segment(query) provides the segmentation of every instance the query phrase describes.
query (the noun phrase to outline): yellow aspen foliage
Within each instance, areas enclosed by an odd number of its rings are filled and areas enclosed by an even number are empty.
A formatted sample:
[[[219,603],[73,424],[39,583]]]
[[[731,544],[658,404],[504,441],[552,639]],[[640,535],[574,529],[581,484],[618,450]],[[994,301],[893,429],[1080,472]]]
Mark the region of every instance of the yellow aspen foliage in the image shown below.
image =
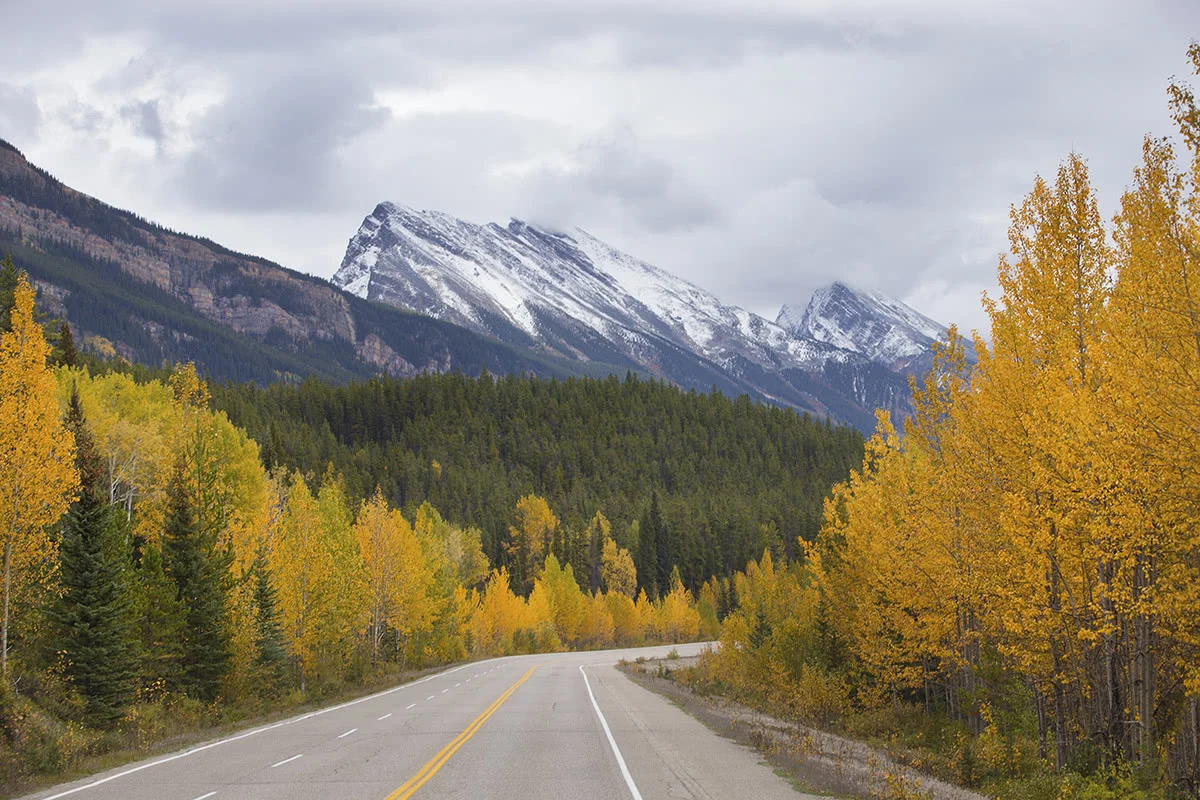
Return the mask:
[[[474,641],[480,652],[496,655],[511,654],[513,650],[513,635],[524,626],[526,619],[525,601],[511,591],[507,568],[502,568],[492,572],[476,605],[476,612],[472,617],[471,624]]]
[[[613,622],[613,640],[615,645],[624,647],[633,645],[637,643],[642,634],[637,608],[632,597],[622,592],[610,590],[604,596],[604,602],[607,610]]]
[[[616,625],[605,598],[601,593],[597,593],[586,599],[583,618],[577,642],[577,648],[599,648],[609,646],[614,643]]]
[[[304,479],[295,474],[285,508],[271,566],[278,590],[280,615],[290,650],[298,662],[303,688],[308,679],[328,679],[338,674],[353,645],[353,635],[366,625],[368,614],[365,573],[357,545],[350,531],[349,519],[337,481],[328,481],[317,498],[313,497]]]
[[[603,588],[607,591],[613,591],[624,594],[632,598],[637,590],[637,576],[635,563],[632,556],[627,549],[619,547],[613,539],[605,537],[601,557],[601,579]]]
[[[373,657],[377,662],[383,637],[390,627],[405,642],[416,632],[430,630],[435,611],[430,592],[433,577],[413,529],[399,512],[389,507],[378,488],[373,497],[362,506],[354,526],[354,532],[360,555],[365,567],[370,608],[371,641]]]
[[[505,543],[514,571],[514,581],[518,590],[531,589],[534,581],[539,577],[546,557],[550,553],[555,534],[559,526],[559,521],[544,498],[532,494],[521,498],[516,505],[516,524],[509,529],[509,541]]]
[[[676,570],[673,576],[670,592],[662,597],[656,615],[656,629],[661,640],[675,643],[695,640],[699,635],[700,618],[690,593],[683,585]]]
[[[0,542],[2,549],[3,612],[0,621],[0,673],[7,681],[11,610],[13,598],[20,593],[27,581],[38,578],[37,565],[51,561],[56,548],[46,529],[66,512],[78,489],[79,477],[75,467],[74,436],[62,426],[55,394],[55,380],[46,363],[50,348],[34,318],[34,290],[22,273],[15,289],[10,330],[0,337],[0,418],[5,422],[0,428]]]
[[[551,554],[546,557],[541,577],[537,580],[534,591],[538,593],[539,587],[543,587],[549,606],[549,617],[560,642],[568,646],[573,646],[579,637],[588,604],[575,578],[571,564],[561,567],[555,555]],[[534,597],[531,593],[530,606],[534,606]]]

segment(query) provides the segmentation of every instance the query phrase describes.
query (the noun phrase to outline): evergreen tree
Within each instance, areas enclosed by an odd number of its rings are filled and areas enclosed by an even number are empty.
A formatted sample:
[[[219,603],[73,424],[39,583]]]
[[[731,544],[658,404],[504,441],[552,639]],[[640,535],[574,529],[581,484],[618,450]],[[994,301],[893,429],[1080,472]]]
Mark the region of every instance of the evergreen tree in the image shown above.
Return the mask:
[[[652,510],[657,509],[657,493],[653,493],[651,504],[644,513],[638,527],[638,545],[636,567],[639,589],[645,591],[649,597],[656,597],[658,593],[657,575],[658,571],[657,540],[654,524],[655,514]]]
[[[78,392],[72,391],[64,424],[75,435],[77,465],[81,479],[81,494],[67,514],[59,549],[63,594],[52,614],[61,630],[59,648],[67,654],[66,674],[84,699],[87,718],[94,724],[109,725],[121,717],[132,696],[137,667],[131,612],[128,557],[120,512],[108,504],[101,489],[105,468],[87,428]]]
[[[11,314],[15,300],[15,291],[20,278],[20,272],[13,261],[10,253],[6,255],[0,263],[0,333],[8,332],[11,328]]]
[[[255,582],[254,592],[256,633],[255,638],[256,664],[263,672],[265,681],[264,688],[270,693],[277,690],[285,673],[287,655],[282,628],[279,618],[277,592],[270,579],[269,569],[265,558],[260,551],[253,564],[250,572]]]
[[[230,646],[226,602],[226,583],[229,555],[218,548],[215,534],[200,527],[188,494],[186,482],[186,464],[180,459],[168,491],[169,506],[163,538],[163,555],[166,572],[176,585],[178,602],[182,603],[185,623],[181,654],[182,673],[178,687],[202,700],[214,701],[230,664]]]
[[[138,570],[141,653],[140,677],[143,687],[158,689],[178,686],[181,681],[184,633],[186,618],[185,610],[178,598],[177,584],[165,572],[162,550],[149,544],[143,546]]]
[[[76,347],[71,329],[67,321],[62,321],[59,327],[57,343],[51,355],[51,359],[55,364],[71,367],[79,367],[80,355]]]
[[[675,543],[669,536],[667,526],[663,518],[659,504],[657,493],[653,493],[652,496],[649,516],[655,542],[656,568],[657,585],[661,593],[665,594],[673,589],[672,580],[673,570],[676,560]]]

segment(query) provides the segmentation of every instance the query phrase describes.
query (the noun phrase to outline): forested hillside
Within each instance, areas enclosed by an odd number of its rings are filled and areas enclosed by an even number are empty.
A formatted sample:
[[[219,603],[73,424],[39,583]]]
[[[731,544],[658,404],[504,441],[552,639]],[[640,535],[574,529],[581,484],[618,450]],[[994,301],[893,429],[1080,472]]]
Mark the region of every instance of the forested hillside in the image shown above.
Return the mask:
[[[685,392],[665,383],[628,378],[544,380],[443,375],[400,380],[382,379],[337,386],[309,380],[298,386],[214,385],[213,404],[262,444],[264,461],[319,477],[329,463],[344,477],[350,495],[364,498],[378,487],[395,506],[411,510],[427,500],[458,524],[480,527],[486,554],[496,563],[506,563],[504,545],[516,500],[532,492],[545,497],[564,523],[563,548],[569,548],[598,509],[612,521],[614,539],[644,561],[662,559],[667,573],[677,563],[686,585],[695,588],[712,575],[730,574],[769,547],[781,556],[795,556],[798,540],[813,540],[819,528],[823,497],[861,458],[862,438],[856,431],[741,397]],[[638,533],[651,523],[651,507],[656,498],[662,513],[657,547]],[[642,585],[655,595],[655,581],[643,568]]]
[[[639,382],[434,377],[333,387],[313,380],[289,392],[226,385],[221,402],[262,427],[272,441],[265,464],[258,443],[210,401],[209,389],[190,363],[167,372],[82,360],[68,326],[37,311],[29,278],[7,261],[0,269],[0,616],[0,793],[38,775],[97,765],[96,755],[141,753],[166,738],[397,678],[404,671],[472,657],[713,638],[734,601],[724,582],[696,570],[726,572],[755,547],[784,548],[778,526],[755,524],[774,492],[803,489],[818,501],[837,468],[862,448],[859,436],[768,407]],[[722,516],[694,516],[711,527],[698,537],[689,517],[666,514],[707,491],[710,504],[748,500]],[[292,451],[318,465],[312,473],[284,465]],[[471,522],[472,512],[496,527],[485,534]],[[430,500],[453,504],[448,520]],[[532,490],[539,485],[553,490],[551,502]],[[614,527],[604,502],[623,517]]]

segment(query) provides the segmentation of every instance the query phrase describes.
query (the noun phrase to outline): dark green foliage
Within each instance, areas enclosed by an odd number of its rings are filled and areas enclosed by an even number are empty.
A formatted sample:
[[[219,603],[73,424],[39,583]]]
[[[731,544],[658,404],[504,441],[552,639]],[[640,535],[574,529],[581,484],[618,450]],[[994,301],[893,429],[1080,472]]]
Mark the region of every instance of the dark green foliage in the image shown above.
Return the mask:
[[[183,643],[185,634],[186,612],[178,597],[178,587],[165,571],[162,550],[151,545],[144,545],[137,570],[141,649],[142,661],[139,671],[143,687],[149,690],[159,691],[180,685],[182,673]]]
[[[59,326],[57,346],[51,356],[52,363],[71,367],[80,366],[81,360],[69,324],[63,320]]]
[[[73,391],[64,423],[75,435],[78,465],[82,485],[80,496],[66,516],[59,548],[62,596],[51,614],[61,633],[56,644],[66,657],[65,673],[84,700],[88,721],[99,726],[110,725],[122,716],[133,695],[137,664],[131,603],[130,561],[121,512],[108,504],[101,485],[105,468],[85,424],[78,394]]]
[[[15,301],[14,294],[20,273],[13,260],[11,254],[6,253],[0,264],[0,333],[9,332],[11,324],[10,315]]]
[[[288,658],[281,625],[278,616],[277,593],[271,582],[266,560],[260,552],[252,566],[250,577],[255,583],[254,595],[256,630],[256,664],[260,669],[263,682],[262,693],[269,695],[277,693],[284,677]]]
[[[215,700],[230,663],[230,647],[226,600],[229,554],[218,547],[215,532],[200,524],[187,490],[185,462],[181,458],[168,491],[169,506],[163,537],[163,560],[166,573],[176,585],[176,597],[183,609],[184,622],[181,654],[181,671],[178,688],[195,697],[207,701]]]
[[[452,374],[399,380],[379,379],[335,387],[312,379],[296,386],[213,385],[213,403],[259,442],[267,466],[286,466],[319,477],[329,463],[346,478],[349,495],[363,499],[380,485],[389,501],[410,515],[427,499],[453,524],[477,526],[483,533],[484,549],[495,565],[510,563],[504,548],[518,498],[533,492],[546,498],[565,526],[560,546],[571,564],[586,558],[588,546],[573,537],[599,509],[611,520],[614,540],[634,554],[640,577],[659,591],[660,564],[652,532],[634,535],[632,522],[646,516],[657,493],[661,526],[655,526],[666,554],[661,566],[664,582],[677,563],[685,584],[694,590],[711,575],[729,574],[762,555],[763,529],[776,531],[793,558],[798,536],[811,541],[820,526],[824,496],[862,460],[861,434],[744,397],[686,392],[662,382],[627,378],[545,380],[511,377],[474,379]],[[514,588],[522,577],[513,571]]]
[[[659,561],[657,549],[659,538],[655,523],[661,524],[661,516],[658,510],[657,492],[655,492],[639,523],[638,530],[638,543],[635,562],[638,578],[639,590],[644,590],[649,597],[654,598],[658,593],[658,565]]]

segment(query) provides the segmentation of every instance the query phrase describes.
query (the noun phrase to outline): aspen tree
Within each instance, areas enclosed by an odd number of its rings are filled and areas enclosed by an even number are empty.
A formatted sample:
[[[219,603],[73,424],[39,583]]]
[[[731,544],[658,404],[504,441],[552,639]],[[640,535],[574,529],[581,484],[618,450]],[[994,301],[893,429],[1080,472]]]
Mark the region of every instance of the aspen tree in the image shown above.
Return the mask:
[[[73,435],[62,425],[55,396],[55,381],[45,362],[51,350],[34,318],[34,290],[22,273],[15,288],[9,327],[0,337],[0,418],[5,422],[0,428],[0,542],[2,549],[3,610],[0,619],[0,676],[7,680],[12,599],[37,563],[54,557],[55,544],[47,534],[46,527],[61,517],[76,497],[79,484]]]

